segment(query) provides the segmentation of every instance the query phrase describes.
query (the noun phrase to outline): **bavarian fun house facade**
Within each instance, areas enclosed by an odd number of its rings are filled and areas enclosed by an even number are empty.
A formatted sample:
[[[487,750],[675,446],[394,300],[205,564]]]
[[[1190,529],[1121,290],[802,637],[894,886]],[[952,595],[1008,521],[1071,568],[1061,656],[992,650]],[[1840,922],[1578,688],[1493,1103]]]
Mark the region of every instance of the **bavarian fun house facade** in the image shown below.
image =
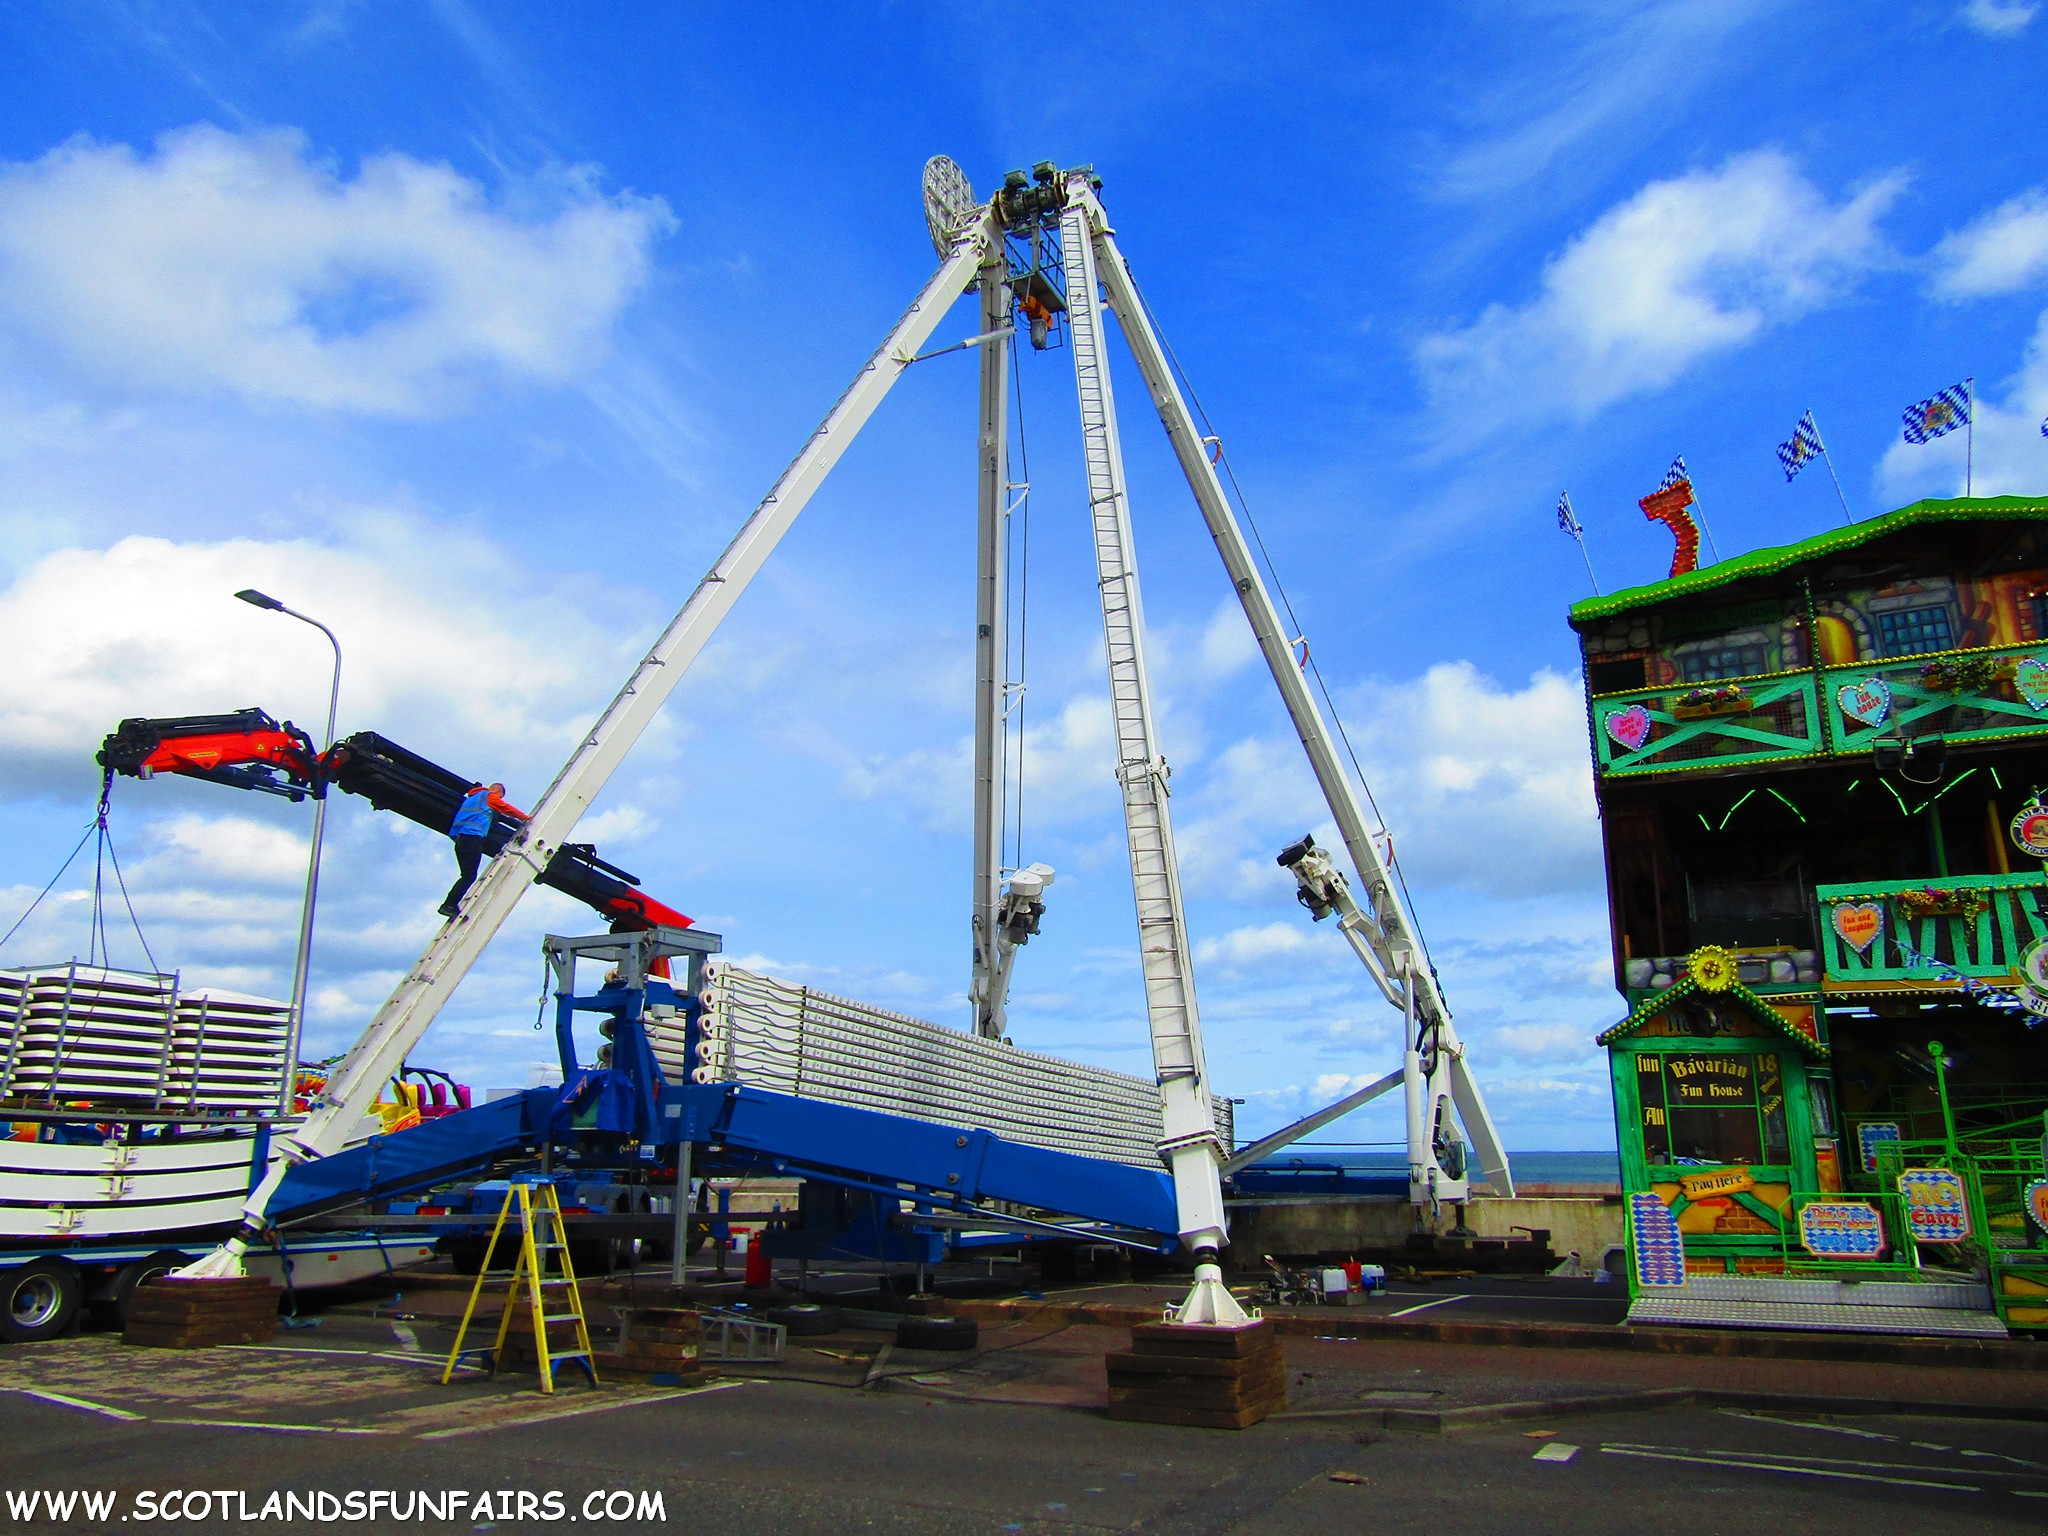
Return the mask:
[[[1632,1320],[1987,1334],[2048,1329],[2048,1023],[2048,815],[2037,798],[2048,789],[2048,499],[1926,500],[1880,518],[1576,605],[1603,834],[1616,979],[1628,1013],[1598,1038],[1610,1051],[1629,1236]]]

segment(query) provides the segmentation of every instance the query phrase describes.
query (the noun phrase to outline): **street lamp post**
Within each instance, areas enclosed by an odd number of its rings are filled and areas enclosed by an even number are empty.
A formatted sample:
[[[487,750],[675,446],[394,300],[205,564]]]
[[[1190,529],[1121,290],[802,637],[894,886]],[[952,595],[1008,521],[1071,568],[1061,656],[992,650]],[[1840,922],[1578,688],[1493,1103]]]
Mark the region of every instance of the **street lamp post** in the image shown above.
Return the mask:
[[[327,799],[327,784],[323,774],[314,783],[315,810],[300,929],[297,944],[284,1077],[278,1112],[281,1118],[291,1115],[303,1024]],[[284,613],[322,631],[334,649],[334,661],[322,761],[334,745],[342,652],[337,638],[327,626],[252,588],[235,592],[235,597],[260,609]]]

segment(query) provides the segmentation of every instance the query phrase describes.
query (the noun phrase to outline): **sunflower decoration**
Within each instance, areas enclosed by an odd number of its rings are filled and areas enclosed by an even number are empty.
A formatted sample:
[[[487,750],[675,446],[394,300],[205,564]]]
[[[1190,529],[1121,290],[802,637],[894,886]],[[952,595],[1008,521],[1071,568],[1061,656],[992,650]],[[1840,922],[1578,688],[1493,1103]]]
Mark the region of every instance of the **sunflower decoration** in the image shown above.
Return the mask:
[[[1687,958],[1688,973],[1705,992],[1717,993],[1727,991],[1737,981],[1737,968],[1735,956],[1726,948],[1716,945],[1707,945],[1696,950]]]

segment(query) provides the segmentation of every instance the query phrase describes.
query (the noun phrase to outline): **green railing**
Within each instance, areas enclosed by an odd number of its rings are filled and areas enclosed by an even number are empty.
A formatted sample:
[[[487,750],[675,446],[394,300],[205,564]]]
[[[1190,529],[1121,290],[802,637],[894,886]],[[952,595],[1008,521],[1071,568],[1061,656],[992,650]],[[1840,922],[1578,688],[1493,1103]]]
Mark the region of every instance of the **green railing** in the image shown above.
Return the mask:
[[[1760,679],[1737,680],[1727,685],[1681,685],[1598,697],[1594,702],[1595,745],[1601,774],[1622,774],[1764,762],[1811,755],[1824,750],[1821,716],[1813,675],[1805,672]]]
[[[1828,754],[1866,753],[1882,738],[1940,735],[1953,742],[2007,738],[2048,731],[2048,645],[2034,645],[1947,652],[1693,685],[1685,684],[1596,696],[1591,700],[1598,773],[1617,775],[1748,765]]]
[[[1822,673],[1836,751],[1867,751],[1880,738],[1900,734],[1910,737],[1937,734],[1951,740],[1999,738],[2048,730],[2048,646],[2036,645],[1944,653],[1827,669]]]
[[[1824,972],[1829,981],[1941,981],[1944,965],[1973,978],[2012,978],[2022,953],[2033,943],[2048,936],[2048,875],[2032,874],[1943,877],[1935,881],[1865,882],[1817,886]]]

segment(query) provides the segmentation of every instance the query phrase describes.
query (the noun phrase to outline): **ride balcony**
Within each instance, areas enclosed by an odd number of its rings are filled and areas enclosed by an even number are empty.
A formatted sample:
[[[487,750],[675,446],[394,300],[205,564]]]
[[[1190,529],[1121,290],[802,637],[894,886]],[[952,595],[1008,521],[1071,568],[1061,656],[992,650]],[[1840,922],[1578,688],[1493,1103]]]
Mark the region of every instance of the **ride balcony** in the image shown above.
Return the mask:
[[[1589,695],[1597,774],[1604,780],[1689,771],[1737,770],[1863,756],[1897,743],[1938,736],[1951,746],[2048,736],[2048,641],[2030,644],[1925,653],[1899,657]]]
[[[1991,983],[2002,991],[2016,983],[2025,951],[2048,936],[2048,872],[1938,877],[1933,880],[1868,881],[1816,886],[1822,966],[1829,992],[1890,991],[1921,985],[1952,991],[1969,991],[1969,981]]]

